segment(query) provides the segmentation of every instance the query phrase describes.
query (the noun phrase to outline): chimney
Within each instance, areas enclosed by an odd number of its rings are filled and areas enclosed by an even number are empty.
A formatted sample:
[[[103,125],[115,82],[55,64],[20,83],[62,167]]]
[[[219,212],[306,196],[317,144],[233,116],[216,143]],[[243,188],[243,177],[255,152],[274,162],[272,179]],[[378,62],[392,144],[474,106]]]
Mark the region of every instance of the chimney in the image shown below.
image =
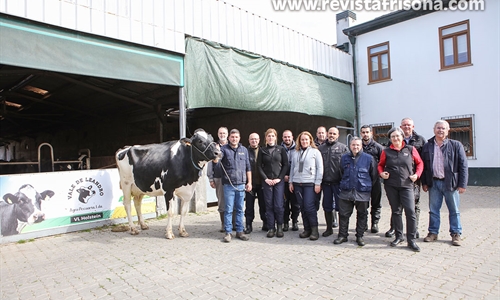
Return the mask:
[[[336,27],[337,39],[337,43],[336,47],[339,49],[349,53],[349,41],[347,36],[343,33],[343,29],[353,26],[356,22],[356,14],[349,10],[341,12],[336,15]]]

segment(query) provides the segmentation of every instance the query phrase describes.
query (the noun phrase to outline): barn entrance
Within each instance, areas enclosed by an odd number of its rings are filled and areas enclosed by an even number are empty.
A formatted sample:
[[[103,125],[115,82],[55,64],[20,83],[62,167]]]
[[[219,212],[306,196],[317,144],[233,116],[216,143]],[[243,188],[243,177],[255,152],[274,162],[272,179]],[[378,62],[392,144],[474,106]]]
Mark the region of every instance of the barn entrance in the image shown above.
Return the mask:
[[[7,15],[0,13],[0,32],[3,42],[0,52],[0,161],[36,161],[38,145],[48,143],[53,147],[55,160],[72,160],[78,157],[80,149],[90,149],[92,155],[91,168],[105,167],[113,162],[109,159],[117,149],[127,144],[159,142],[179,137],[179,103],[184,76],[182,55],[142,46],[73,31]]]

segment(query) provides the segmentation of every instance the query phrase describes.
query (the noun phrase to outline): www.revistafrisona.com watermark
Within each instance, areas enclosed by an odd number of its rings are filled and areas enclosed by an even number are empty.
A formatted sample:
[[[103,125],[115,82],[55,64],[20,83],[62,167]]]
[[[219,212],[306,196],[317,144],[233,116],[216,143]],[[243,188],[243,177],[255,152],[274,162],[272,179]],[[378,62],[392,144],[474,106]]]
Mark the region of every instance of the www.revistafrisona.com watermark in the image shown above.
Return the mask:
[[[485,9],[485,0],[452,0],[448,1],[438,0],[271,0],[274,10],[279,11],[299,11],[303,10],[308,11],[324,11],[328,10],[335,11],[342,11],[346,10],[357,11],[384,11],[407,10],[433,10],[437,11],[441,10],[460,11],[472,10],[481,11]],[[449,5],[444,5],[446,1]]]

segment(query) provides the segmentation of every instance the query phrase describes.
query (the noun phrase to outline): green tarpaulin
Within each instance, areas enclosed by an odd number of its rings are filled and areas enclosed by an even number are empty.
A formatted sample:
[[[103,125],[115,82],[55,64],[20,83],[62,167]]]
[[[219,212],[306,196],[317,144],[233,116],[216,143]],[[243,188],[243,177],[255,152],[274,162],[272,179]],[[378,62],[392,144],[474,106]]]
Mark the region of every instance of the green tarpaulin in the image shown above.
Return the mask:
[[[185,67],[186,81],[186,100],[188,109],[212,107],[254,111],[284,111],[331,117],[347,121],[353,123],[355,116],[355,105],[350,84],[342,81],[309,72],[260,56],[248,53],[237,49],[225,47],[219,44],[189,37],[186,41]]]

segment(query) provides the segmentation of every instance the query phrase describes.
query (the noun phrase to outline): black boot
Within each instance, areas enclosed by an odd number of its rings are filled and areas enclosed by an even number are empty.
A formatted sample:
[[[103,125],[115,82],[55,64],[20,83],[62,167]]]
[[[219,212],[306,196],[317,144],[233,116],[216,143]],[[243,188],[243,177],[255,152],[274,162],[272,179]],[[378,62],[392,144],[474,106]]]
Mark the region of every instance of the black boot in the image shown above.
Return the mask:
[[[389,237],[389,238],[394,236],[395,232],[395,231],[392,227],[385,233],[385,237]]]
[[[284,236],[283,230],[283,226],[279,224],[278,224],[277,228],[276,237],[281,238]]]
[[[327,237],[333,234],[332,224],[333,222],[333,212],[327,212],[325,211],[324,213],[327,227],[326,231],[322,234],[323,237]]]
[[[337,211],[334,210],[333,213],[333,219],[332,226],[333,228],[337,228],[339,226],[338,219],[338,215]]]
[[[311,233],[309,237],[310,240],[315,240],[319,239],[319,237],[318,226],[313,226],[315,227],[311,227]]]
[[[252,224],[250,223],[246,225],[246,229],[244,231],[245,234],[250,234],[253,230]]]
[[[374,220],[373,222],[372,220],[371,231],[373,233],[378,233],[379,231],[378,224],[378,220]]]
[[[285,222],[283,226],[283,231],[286,232],[289,230],[289,222]]]
[[[292,231],[297,231],[299,230],[298,226],[298,222],[296,221],[294,222],[292,222]]]
[[[263,222],[262,231],[268,231],[269,229],[267,226],[266,222]]]
[[[268,230],[267,237],[270,238],[274,237],[276,232],[276,229],[274,228],[272,228]]]
[[[305,230],[301,233],[299,235],[300,238],[306,238],[310,237],[311,233],[311,229],[307,230],[308,229],[303,229]]]

